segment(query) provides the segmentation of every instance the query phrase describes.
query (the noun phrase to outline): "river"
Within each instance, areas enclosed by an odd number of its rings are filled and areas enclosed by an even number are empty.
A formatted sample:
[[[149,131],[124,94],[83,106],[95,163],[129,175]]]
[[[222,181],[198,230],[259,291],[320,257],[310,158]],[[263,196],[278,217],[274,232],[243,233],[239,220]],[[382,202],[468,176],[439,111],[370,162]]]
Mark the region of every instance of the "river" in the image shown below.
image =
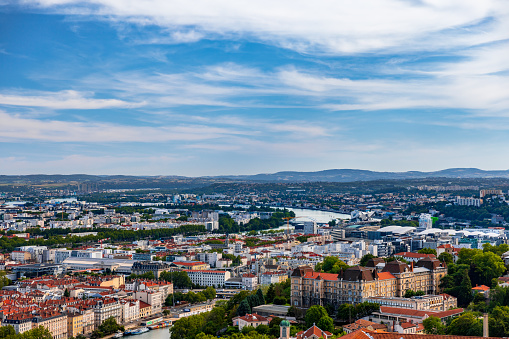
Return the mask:
[[[123,338],[138,339],[169,339],[169,328],[167,327],[168,328],[163,328],[154,330],[150,330],[150,331],[139,335],[127,336]]]

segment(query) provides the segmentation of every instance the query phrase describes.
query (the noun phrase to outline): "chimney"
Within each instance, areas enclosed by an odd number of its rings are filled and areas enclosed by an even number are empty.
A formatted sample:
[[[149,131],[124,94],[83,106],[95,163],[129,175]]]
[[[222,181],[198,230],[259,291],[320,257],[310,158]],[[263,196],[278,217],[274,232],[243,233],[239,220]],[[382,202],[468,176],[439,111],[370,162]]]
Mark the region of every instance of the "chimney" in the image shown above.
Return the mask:
[[[487,338],[488,336],[489,338],[489,332],[488,317],[488,313],[484,313],[483,316],[483,337]]]
[[[411,264],[411,272],[415,271],[414,270],[414,262],[412,259]]]

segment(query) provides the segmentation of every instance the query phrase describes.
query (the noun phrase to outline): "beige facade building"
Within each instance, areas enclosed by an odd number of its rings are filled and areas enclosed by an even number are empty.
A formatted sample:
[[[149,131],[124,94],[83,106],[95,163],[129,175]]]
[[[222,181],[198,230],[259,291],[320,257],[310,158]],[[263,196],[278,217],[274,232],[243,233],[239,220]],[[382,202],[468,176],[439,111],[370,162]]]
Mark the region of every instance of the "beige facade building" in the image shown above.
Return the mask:
[[[105,320],[111,317],[114,317],[118,324],[121,322],[122,315],[122,311],[121,306],[119,301],[111,298],[105,298],[102,300],[96,302],[93,308],[94,310],[94,323],[96,328],[102,324]]]
[[[428,294],[436,294],[440,292],[439,288],[440,280],[448,272],[445,264],[436,259],[430,258],[421,259],[414,265],[408,265],[399,261],[393,261],[385,264],[381,258],[374,258],[368,262],[367,267],[353,266],[337,274],[315,272],[311,267],[300,267],[294,270],[291,276],[291,304],[296,307],[307,308],[313,305],[323,305],[330,304],[336,307],[344,303],[358,304],[368,298],[380,296],[387,297],[402,297],[407,290],[422,291]]]
[[[66,339],[68,326],[67,319],[67,315],[60,313],[56,311],[50,311],[48,312],[42,311],[34,317],[32,321],[34,327],[42,326],[48,329],[51,333],[53,339]]]
[[[150,305],[151,305],[151,314],[157,314],[162,312],[162,304],[164,301],[162,298],[162,293],[160,292],[149,290],[145,290],[143,291],[139,291],[135,292],[134,298],[139,301],[142,301]]]

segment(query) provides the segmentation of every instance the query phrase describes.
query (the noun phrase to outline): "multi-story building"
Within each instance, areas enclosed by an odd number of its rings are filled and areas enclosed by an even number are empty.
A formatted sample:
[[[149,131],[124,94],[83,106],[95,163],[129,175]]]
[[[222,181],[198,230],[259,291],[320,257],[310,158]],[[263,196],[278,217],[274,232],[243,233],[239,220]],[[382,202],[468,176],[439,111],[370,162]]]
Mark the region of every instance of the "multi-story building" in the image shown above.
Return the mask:
[[[323,305],[330,304],[336,306],[345,303],[358,304],[367,298],[379,296],[390,297],[402,297],[407,290],[421,290],[429,294],[435,294],[439,292],[440,279],[447,273],[446,265],[436,259],[428,258],[422,259],[417,262],[415,267],[396,260],[383,265],[378,258],[370,259],[367,267],[355,266],[342,271],[338,274],[316,272],[310,267],[300,267],[294,270],[291,276],[291,302],[293,306],[307,308],[313,305]]]
[[[455,201],[457,205],[467,206],[471,206],[480,207],[483,202],[482,199],[473,198],[469,198],[461,197],[457,196]]]
[[[53,339],[66,339],[68,326],[67,321],[67,315],[61,313],[57,311],[42,311],[38,314],[32,319],[33,327],[43,326],[48,329],[51,333]]]
[[[128,323],[135,320],[139,319],[139,309],[140,303],[138,300],[130,299],[126,299],[120,301],[122,308],[122,323]]]
[[[69,337],[73,337],[73,338],[80,334],[83,335],[83,316],[82,314],[77,312],[75,313],[69,312],[67,315],[67,332]]]
[[[426,310],[439,311],[445,311],[457,307],[457,298],[446,294],[441,294],[437,295],[426,295],[409,298],[389,297],[380,297],[382,296],[365,298],[364,301],[368,302],[377,303],[381,306],[395,307],[408,309],[428,311]]]
[[[134,297],[137,301],[142,301],[150,305],[151,305],[151,314],[157,314],[161,312],[162,312],[162,304],[164,301],[162,297],[162,293],[160,292],[149,290],[143,290],[141,291],[136,291]]]
[[[150,262],[146,261],[144,262],[134,262],[131,269],[132,273],[137,275],[141,275],[149,272],[153,272],[155,277],[155,278],[159,278],[160,274],[165,271],[169,271],[170,267],[170,266],[164,263],[156,262]]]
[[[268,285],[282,282],[288,279],[288,273],[285,271],[276,271],[272,272],[266,272],[260,275],[260,284],[263,285]]]
[[[188,275],[192,282],[192,283],[197,284],[203,286],[210,286],[219,287],[225,285],[226,280],[230,279],[231,273],[227,271],[201,270],[184,270]]]
[[[112,298],[104,298],[104,300],[96,301],[94,307],[94,323],[96,328],[102,324],[105,320],[111,317],[114,317],[118,324],[121,322],[122,312],[121,306],[119,301]]]
[[[31,261],[32,259],[32,255],[30,252],[26,251],[15,251],[11,252],[11,260],[22,263],[27,263]]]
[[[18,313],[16,314],[12,314],[4,316],[1,323],[2,326],[13,326],[16,333],[19,334],[23,333],[32,329],[32,320],[33,316],[29,313]]]
[[[258,280],[257,276],[254,275],[250,273],[247,273],[242,276],[242,284],[245,290],[254,290],[257,288],[258,284],[257,280]]]

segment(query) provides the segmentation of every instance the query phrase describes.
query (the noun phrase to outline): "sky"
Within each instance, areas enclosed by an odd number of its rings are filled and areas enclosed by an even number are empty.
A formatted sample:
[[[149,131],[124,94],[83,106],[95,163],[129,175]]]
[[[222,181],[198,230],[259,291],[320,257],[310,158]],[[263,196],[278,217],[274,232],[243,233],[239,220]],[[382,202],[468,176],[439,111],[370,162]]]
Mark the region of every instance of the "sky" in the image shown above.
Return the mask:
[[[310,171],[338,168],[354,168],[380,171],[435,170],[456,167],[475,167],[485,169],[509,169],[509,3],[505,0],[278,0],[193,0],[0,0],[0,174],[113,174],[194,176],[269,173],[285,170]]]

